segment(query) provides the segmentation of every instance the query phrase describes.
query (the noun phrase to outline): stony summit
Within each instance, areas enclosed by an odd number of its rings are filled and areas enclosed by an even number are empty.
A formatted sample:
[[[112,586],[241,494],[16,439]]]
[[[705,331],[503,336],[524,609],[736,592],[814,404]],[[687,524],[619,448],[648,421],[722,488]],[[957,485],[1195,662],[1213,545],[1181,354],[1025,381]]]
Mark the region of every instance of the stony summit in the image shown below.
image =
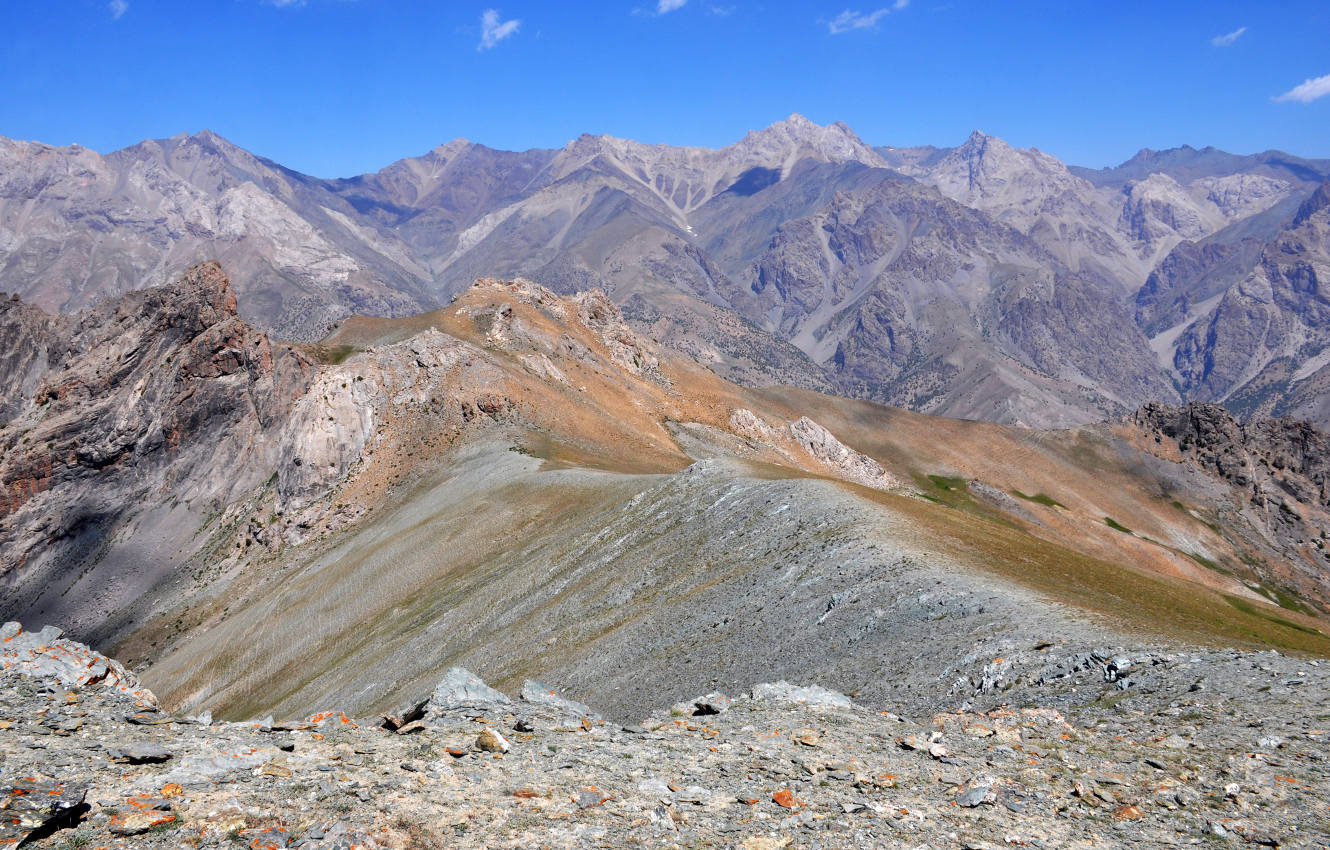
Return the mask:
[[[1090,650],[1044,647],[1018,665],[995,660],[983,680],[957,679],[962,708],[915,720],[868,708],[825,688],[766,682],[733,697],[715,692],[679,702],[629,726],[609,721],[543,683],[527,681],[516,702],[461,668],[451,668],[429,695],[395,713],[360,719],[330,710],[296,721],[217,722],[209,715],[182,717],[168,713],[121,666],[49,629],[32,634],[13,622],[5,626],[2,752],[8,780],[0,839],[7,846],[250,847],[254,848],[735,846],[740,848],[950,846],[959,848],[1236,845],[1318,847],[1330,826],[1324,732],[1306,720],[1324,709],[1330,670],[1275,653]],[[964,707],[998,690],[1028,707]]]

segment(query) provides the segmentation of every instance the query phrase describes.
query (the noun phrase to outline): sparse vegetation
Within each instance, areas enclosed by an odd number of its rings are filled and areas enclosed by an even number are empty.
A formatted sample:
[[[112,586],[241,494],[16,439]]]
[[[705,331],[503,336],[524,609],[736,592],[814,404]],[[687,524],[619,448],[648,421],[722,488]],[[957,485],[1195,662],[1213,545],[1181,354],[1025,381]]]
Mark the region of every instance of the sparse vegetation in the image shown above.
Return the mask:
[[[1313,613],[1310,609],[1295,596],[1277,587],[1262,582],[1256,589],[1263,595],[1282,608],[1300,613]]]
[[[976,507],[969,492],[967,479],[929,474],[915,474],[913,478],[919,489],[919,495],[931,502],[959,509]]]
[[[327,365],[339,365],[347,360],[351,356],[362,351],[359,347],[348,344],[340,344],[332,345],[320,343],[301,347],[320,364]]]
[[[1281,626],[1308,634],[1322,636],[1322,632],[1316,629],[1296,623],[1261,610],[1257,605],[1250,601],[1237,596],[1226,594],[1224,598],[1236,609],[1250,615],[1264,619]]]
[[[1105,523],[1111,528],[1117,531],[1131,535],[1135,533],[1129,528],[1119,523],[1112,518],[1105,515],[1104,519]]]
[[[1055,507],[1066,508],[1066,506],[1062,503],[1043,492],[1039,492],[1033,495],[1027,495],[1018,490],[1011,490],[1012,494],[1021,499],[1043,505],[1049,507]]]
[[[1228,575],[1232,575],[1232,572],[1220,566],[1214,561],[1197,553],[1189,551],[1185,551],[1182,553],[1197,563],[1206,568],[1221,574]]]
[[[1321,631],[1264,612],[1248,601],[1236,606],[1226,596],[1185,580],[1153,576],[1071,550],[1035,537],[1022,530],[951,511],[941,511],[923,502],[883,493],[877,497],[917,519],[935,536],[943,550],[1067,603],[1108,617],[1132,628],[1165,638],[1195,640],[1205,644],[1263,646],[1330,655],[1330,637]]]
[[[938,489],[950,492],[963,492],[967,490],[967,479],[960,477],[949,477],[929,474],[927,478]]]

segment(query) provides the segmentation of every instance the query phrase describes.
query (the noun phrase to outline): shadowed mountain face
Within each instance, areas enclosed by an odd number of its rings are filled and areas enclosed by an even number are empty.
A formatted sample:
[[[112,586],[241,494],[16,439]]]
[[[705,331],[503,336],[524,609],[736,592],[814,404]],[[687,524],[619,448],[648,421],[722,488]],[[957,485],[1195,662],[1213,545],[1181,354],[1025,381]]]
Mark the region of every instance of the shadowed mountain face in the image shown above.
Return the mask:
[[[0,381],[10,418],[0,430],[0,617],[52,622],[150,668],[145,680],[174,706],[241,714],[298,714],[334,702],[358,713],[397,707],[461,662],[506,683],[533,676],[577,684],[603,708],[627,716],[656,700],[705,687],[695,670],[738,687],[773,676],[823,678],[860,689],[866,698],[929,706],[949,694],[959,668],[981,678],[989,660],[1056,635],[1097,646],[1126,638],[1327,651],[1326,439],[1308,426],[1274,422],[1241,427],[1219,408],[1147,408],[1124,424],[1045,432],[937,417],[791,388],[746,389],[633,330],[599,290],[563,296],[528,281],[480,280],[442,310],[396,319],[353,317],[316,345],[279,344],[237,316],[235,294],[219,266],[204,263],[173,284],[123,295],[76,315],[57,317],[9,299],[0,311],[0,337],[30,349]]]
[[[1264,376],[1265,360],[1319,355],[1319,335],[1286,330],[1264,348],[1281,352],[1238,367],[1232,348],[1252,334],[1254,307],[1217,304],[1281,249],[1273,246],[1330,170],[1330,163],[1273,153],[1239,157],[1210,149],[1144,152],[1118,168],[1098,172],[1072,168],[1037,150],[1019,150],[977,131],[959,148],[870,148],[842,123],[821,127],[796,115],[719,150],[652,145],[586,135],[557,150],[503,152],[459,139],[370,175],[332,181],[304,176],[246,152],[211,133],[148,142],[111,154],[0,141],[0,287],[52,312],[75,312],[108,295],[168,282],[193,262],[219,257],[234,276],[240,316],[283,337],[313,342],[352,313],[397,317],[442,305],[479,277],[524,275],[562,294],[601,288],[644,332],[754,387],[779,383],[835,391],[936,413],[1039,426],[1062,426],[1121,416],[1148,400],[1216,399],[1241,410],[1295,410],[1323,418],[1318,383]],[[1304,299],[1276,299],[1280,327],[1316,324]]]
[[[278,344],[237,317],[235,292],[216,263],[194,267],[177,284],[129,293],[74,316],[54,317],[12,299],[0,306],[0,338],[30,356],[5,376],[3,394],[10,414],[0,433],[0,604],[52,619],[101,618],[131,602],[165,576],[192,544],[202,518],[217,513],[270,478],[280,433],[295,400],[304,393],[316,364],[289,345]]]

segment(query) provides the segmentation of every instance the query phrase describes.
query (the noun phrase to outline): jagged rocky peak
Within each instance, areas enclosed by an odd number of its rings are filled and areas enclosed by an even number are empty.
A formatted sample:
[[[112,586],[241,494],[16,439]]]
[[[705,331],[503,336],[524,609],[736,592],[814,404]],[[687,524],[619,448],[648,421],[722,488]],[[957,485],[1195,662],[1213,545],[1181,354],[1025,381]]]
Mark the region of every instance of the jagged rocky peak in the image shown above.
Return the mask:
[[[980,175],[1001,178],[1004,172],[1020,169],[1031,169],[1065,178],[1070,178],[1066,165],[1060,160],[1035,148],[1018,148],[998,137],[986,134],[976,128],[957,151],[958,156],[978,165]]]
[[[601,156],[617,166],[626,174],[651,185],[681,212],[692,211],[753,169],[766,169],[775,180],[786,177],[797,162],[807,159],[836,163],[858,162],[874,167],[886,167],[886,161],[842,122],[821,126],[797,114],[789,118],[748,134],[738,142],[718,149],[647,144],[606,135],[578,137],[563,149],[553,171],[562,178]]]
[[[1086,193],[1090,188],[1088,183],[1072,175],[1061,161],[1036,149],[1018,149],[998,137],[988,135],[976,129],[961,146],[953,149],[935,163],[906,170],[932,183],[946,196],[977,208],[1006,210],[1023,207],[1039,208],[1046,198],[1072,192]]]
[[[190,533],[203,512],[219,509],[269,476],[279,427],[293,401],[303,393],[315,365],[295,347],[276,344],[238,317],[236,293],[218,263],[211,261],[193,266],[174,284],[132,292],[77,315],[43,323],[39,314],[17,308],[0,312],[0,340],[27,340],[37,354],[0,378],[0,396],[13,414],[0,431],[6,451],[0,457],[0,575],[26,563],[22,576],[9,575],[2,601],[22,600],[38,611],[49,602],[51,615],[69,605],[66,622],[81,623],[120,591],[132,592],[133,580],[111,593],[92,586],[52,590],[66,572],[68,551],[49,544],[52,539],[96,539],[105,552],[146,544],[152,534],[137,537],[124,520],[138,511],[173,510],[158,503],[163,492],[192,506],[155,531],[161,541]],[[126,573],[154,568],[149,558]]]
[[[1292,221],[1292,228],[1300,227],[1319,212],[1330,208],[1330,179],[1326,179],[1308,199],[1301,204]]]
[[[831,162],[856,161],[875,166],[885,165],[880,156],[861,140],[848,125],[839,121],[823,127],[795,112],[788,118],[757,131],[750,131],[744,139],[732,146],[750,152],[795,152]]]
[[[174,286],[159,288],[163,304],[171,304],[174,308],[170,313],[193,322],[197,327],[205,327],[223,320],[239,317],[236,294],[230,280],[218,261],[210,260],[198,264],[187,270]]]

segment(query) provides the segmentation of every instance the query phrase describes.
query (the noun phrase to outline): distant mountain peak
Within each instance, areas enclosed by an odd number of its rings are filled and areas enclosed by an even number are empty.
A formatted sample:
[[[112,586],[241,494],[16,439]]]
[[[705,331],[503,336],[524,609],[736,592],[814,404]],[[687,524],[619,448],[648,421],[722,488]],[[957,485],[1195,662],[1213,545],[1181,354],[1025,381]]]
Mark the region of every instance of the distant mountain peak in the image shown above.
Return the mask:
[[[857,161],[876,166],[884,166],[886,162],[845,123],[839,121],[822,126],[795,112],[788,118],[760,130],[751,131],[739,142],[725,150],[751,151],[784,149],[800,157],[810,156],[828,161]]]
[[[462,151],[472,147],[474,143],[463,137],[458,137],[438,145],[431,150],[429,155],[437,157],[451,157]]]
[[[218,148],[224,148],[239,149],[239,146],[234,144],[224,137],[208,128],[204,128],[187,139],[198,144]]]
[[[992,154],[1001,156],[1005,158],[1028,152],[1018,149],[1000,137],[994,136],[975,129],[956,150],[959,155],[967,159],[980,159]]]
[[[783,121],[777,123],[795,127],[819,128],[819,125],[799,113],[794,112]]]
[[[755,165],[773,166],[786,169],[800,159],[811,158],[831,162],[857,161],[876,167],[884,167],[886,162],[843,121],[822,126],[796,113],[759,130],[750,130],[741,140],[721,148],[679,148],[658,144],[653,145],[607,135],[583,134],[566,144],[562,151],[577,161],[585,161],[602,154],[618,157],[674,158],[682,154],[745,163],[744,167]]]

